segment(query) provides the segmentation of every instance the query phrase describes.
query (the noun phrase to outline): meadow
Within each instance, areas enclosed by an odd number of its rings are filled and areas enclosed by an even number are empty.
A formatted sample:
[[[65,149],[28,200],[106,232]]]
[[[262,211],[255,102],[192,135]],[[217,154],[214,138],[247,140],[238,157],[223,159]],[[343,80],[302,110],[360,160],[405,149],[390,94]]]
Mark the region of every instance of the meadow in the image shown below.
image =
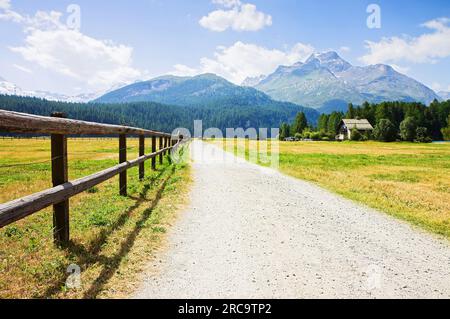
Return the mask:
[[[316,184],[338,194],[382,211],[432,232],[450,238],[450,144],[385,143],[371,142],[280,142],[279,151],[279,168],[281,172]],[[241,155],[245,153],[248,160],[250,151],[258,153],[257,163],[265,166],[265,155],[259,153],[260,146],[257,142],[235,143],[234,150],[227,150]],[[226,143],[222,140],[210,141],[226,149]]]
[[[146,161],[146,178],[141,183],[138,179],[138,167],[128,171],[128,197],[119,196],[118,176],[70,200],[70,220],[71,242],[67,248],[59,249],[53,244],[52,229],[52,207],[46,209],[0,230],[0,298],[82,298],[123,297],[133,290],[139,276],[152,254],[163,242],[164,234],[185,201],[190,177],[188,164],[170,164],[166,158],[163,165],[158,165],[155,171],[150,170],[151,161]],[[0,140],[0,203],[19,198],[51,187],[50,140],[14,139]],[[73,180],[118,164],[118,139],[68,139],[69,179]],[[67,267],[72,264],[80,266],[82,272],[80,289],[67,289],[65,282],[68,276]],[[128,159],[138,158],[138,139],[128,139]]]

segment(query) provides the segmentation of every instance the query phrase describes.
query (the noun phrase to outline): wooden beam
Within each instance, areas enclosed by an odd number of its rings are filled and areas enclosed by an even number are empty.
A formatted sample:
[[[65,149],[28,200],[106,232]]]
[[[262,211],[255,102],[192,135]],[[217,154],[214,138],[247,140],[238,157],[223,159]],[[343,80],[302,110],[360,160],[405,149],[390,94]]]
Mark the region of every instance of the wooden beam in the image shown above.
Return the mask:
[[[68,168],[67,145],[67,139],[65,135],[55,134],[51,134],[51,148],[52,170],[52,182],[54,187],[64,184],[68,182]],[[69,200],[67,199],[53,205],[53,229],[54,241],[56,245],[66,245],[69,241]],[[66,118],[65,114],[59,113],[53,113],[51,117]]]
[[[83,178],[54,187],[53,188],[0,205],[0,228],[4,227],[12,223],[22,219],[38,211],[57,203],[62,202],[95,186],[106,181],[119,174],[133,167],[137,166],[141,163],[158,156],[160,153],[169,149],[164,149],[154,153],[150,154],[131,161],[125,162],[113,167]]]
[[[141,135],[140,137],[139,135],[139,157],[144,156],[145,154],[145,136]],[[142,181],[145,177],[145,163],[141,163],[139,166],[139,179]]]
[[[119,137],[119,164],[124,163],[127,161],[127,150],[126,135],[122,133]],[[121,196],[127,196],[127,172],[126,170],[122,172],[121,171],[119,178],[119,192]]]
[[[162,136],[169,136],[169,134],[148,130],[131,127],[107,124],[103,124],[69,119],[48,117],[34,115],[22,113],[0,110],[0,131],[5,132],[18,133],[41,134],[79,135],[116,135],[125,134],[129,135]]]
[[[168,146],[168,138],[166,137],[164,137],[164,148],[167,148]],[[164,156],[167,155],[167,152],[164,152],[163,156],[164,154]]]
[[[152,137],[152,153],[155,153],[156,151],[156,137]],[[152,170],[156,170],[156,158],[152,158],[152,160],[151,164]]]
[[[163,138],[161,137],[159,137],[159,148],[160,150],[164,148],[163,145]],[[163,154],[162,152],[159,156],[159,162],[161,166],[163,163]]]

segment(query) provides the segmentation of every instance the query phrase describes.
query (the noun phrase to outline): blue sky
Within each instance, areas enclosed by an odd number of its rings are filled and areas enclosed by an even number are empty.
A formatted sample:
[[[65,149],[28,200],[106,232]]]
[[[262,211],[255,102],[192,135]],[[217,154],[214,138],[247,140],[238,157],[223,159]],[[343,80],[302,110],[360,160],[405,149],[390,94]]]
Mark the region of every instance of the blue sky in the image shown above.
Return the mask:
[[[0,0],[0,76],[28,90],[44,90],[68,94],[105,90],[112,86],[169,73],[184,75],[213,72],[239,84],[245,77],[269,73],[280,64],[290,64],[303,59],[314,51],[335,50],[351,63],[357,65],[386,63],[437,90],[450,90],[450,2],[446,0],[417,1],[411,0],[380,1],[336,0],[198,0],[194,1],[176,0],[116,0],[112,1],[100,0],[38,0]],[[373,3],[381,8],[381,29],[372,29],[367,26],[367,6]],[[71,3],[80,7],[80,29],[67,24],[66,20],[78,16],[66,12]]]

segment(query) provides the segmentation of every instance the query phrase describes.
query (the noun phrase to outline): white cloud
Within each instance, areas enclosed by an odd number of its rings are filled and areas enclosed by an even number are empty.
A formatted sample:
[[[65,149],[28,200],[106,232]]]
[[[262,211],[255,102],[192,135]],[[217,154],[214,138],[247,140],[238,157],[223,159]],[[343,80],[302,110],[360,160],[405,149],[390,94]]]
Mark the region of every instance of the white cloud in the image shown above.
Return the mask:
[[[383,38],[378,42],[366,41],[366,47],[370,52],[359,59],[366,64],[371,64],[395,62],[430,63],[436,63],[438,59],[445,58],[450,56],[450,18],[440,18],[424,23],[422,26],[432,31],[416,37],[395,37]]]
[[[430,85],[431,89],[432,89],[436,92],[438,92],[442,90],[443,88],[443,87],[440,83],[436,82],[434,82]]]
[[[351,48],[350,48],[346,46],[343,46],[339,48],[339,51],[343,53],[347,53],[351,51]]]
[[[291,48],[284,51],[276,49],[270,49],[253,44],[249,44],[241,42],[237,42],[229,47],[218,47],[213,58],[205,57],[201,59],[198,67],[193,68],[182,65],[178,65],[174,66],[175,70],[171,73],[177,75],[192,75],[204,73],[214,73],[236,84],[240,84],[248,77],[253,77],[270,74],[275,71],[278,66],[283,65],[291,65],[299,61],[303,61],[315,51],[311,45],[299,43]]]
[[[183,76],[194,76],[199,74],[199,72],[197,69],[191,68],[185,65],[180,64],[176,64],[175,66],[174,64],[174,71],[170,73],[174,74],[172,75]]]
[[[257,31],[267,26],[272,26],[272,17],[269,15],[259,11],[254,4],[244,3],[238,0],[213,0],[213,3],[220,5],[226,10],[221,9],[210,12],[207,16],[202,17],[199,22],[202,27],[217,32],[222,32],[231,29],[237,31]]]
[[[391,62],[390,66],[396,71],[403,74],[407,74],[410,70],[410,69],[409,67],[401,66],[400,66],[396,64],[392,64]]]
[[[61,21],[62,13],[54,11],[49,12],[39,11],[33,16],[24,16],[7,8],[10,16],[16,16],[15,22],[20,23],[23,27],[25,35],[24,44],[16,47],[10,47],[10,50],[21,55],[25,61],[32,63],[45,69],[76,81],[90,90],[100,90],[107,89],[118,83],[128,83],[142,77],[143,73],[132,66],[132,60],[133,48],[125,45],[113,43],[112,41],[95,39],[69,27]],[[0,0],[0,7],[3,8],[9,1]]]
[[[0,9],[9,9],[11,5],[10,4],[10,0],[0,0]]]
[[[215,4],[225,6],[223,7],[230,8],[235,7],[240,5],[242,4],[240,0],[213,0],[212,2]]]
[[[10,0],[0,0],[0,20],[12,21],[18,23],[23,21],[23,16],[16,12],[11,10],[11,7]]]
[[[13,64],[13,68],[14,67],[19,70],[26,73],[32,74],[33,72],[28,68],[24,66],[16,64]]]
[[[435,92],[450,92],[450,85],[447,86],[437,82],[433,82],[430,86]]]

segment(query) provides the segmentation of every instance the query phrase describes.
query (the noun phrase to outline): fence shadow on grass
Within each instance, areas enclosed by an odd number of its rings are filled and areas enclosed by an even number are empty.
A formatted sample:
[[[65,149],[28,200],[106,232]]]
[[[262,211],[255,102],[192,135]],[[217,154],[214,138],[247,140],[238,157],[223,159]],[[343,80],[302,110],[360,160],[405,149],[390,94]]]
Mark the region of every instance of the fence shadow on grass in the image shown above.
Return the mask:
[[[67,249],[68,253],[76,255],[77,259],[75,263],[83,269],[87,269],[88,267],[97,263],[104,267],[101,272],[91,285],[89,289],[83,294],[83,298],[92,299],[96,298],[103,288],[113,276],[119,267],[121,262],[131,250],[137,237],[143,228],[145,223],[151,216],[153,211],[156,207],[161,199],[168,182],[175,172],[175,165],[163,167],[157,175],[153,176],[150,180],[146,180],[143,190],[138,197],[129,197],[135,200],[135,203],[119,216],[119,218],[109,227],[103,230],[94,241],[90,243],[89,248],[71,241]],[[119,250],[111,257],[107,257],[99,255],[104,244],[113,233],[121,229],[125,224],[132,213],[144,203],[147,202],[146,197],[149,191],[155,187],[157,181],[170,169],[168,176],[164,179],[155,193],[155,197],[151,202],[149,207],[145,209],[138,221],[136,221],[134,228],[128,234],[122,243]],[[65,282],[61,281],[55,285],[46,290],[43,296],[45,298],[50,298],[60,291]]]

